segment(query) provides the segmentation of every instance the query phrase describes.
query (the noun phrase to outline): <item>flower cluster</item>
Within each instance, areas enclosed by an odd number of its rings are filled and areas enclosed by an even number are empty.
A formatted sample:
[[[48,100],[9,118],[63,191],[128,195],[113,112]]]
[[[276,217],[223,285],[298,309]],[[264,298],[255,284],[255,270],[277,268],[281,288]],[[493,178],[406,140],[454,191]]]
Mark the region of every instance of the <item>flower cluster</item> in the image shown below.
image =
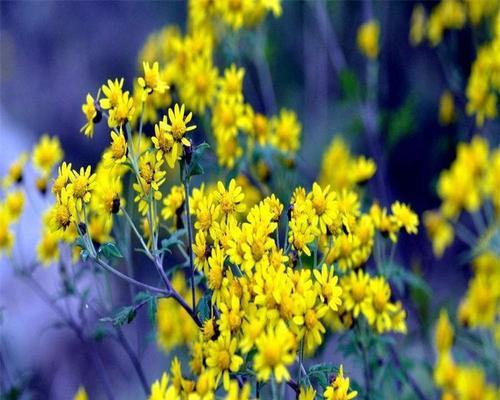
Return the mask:
[[[432,240],[435,254],[439,256],[443,254],[444,250],[453,242],[455,231],[452,226],[464,212],[472,215],[478,225],[477,219],[485,212],[497,215],[500,209],[500,200],[497,188],[500,183],[500,156],[499,149],[490,149],[488,142],[480,136],[475,136],[470,143],[461,142],[457,148],[457,155],[450,168],[442,172],[437,183],[438,194],[442,201],[440,211],[430,211],[425,214],[424,220],[428,233]],[[457,233],[463,237],[463,229],[459,225]]]
[[[205,132],[210,135],[209,140],[214,146],[219,165],[231,169],[239,165],[243,158],[251,159],[252,152],[264,148],[273,149],[283,156],[286,161],[293,158],[299,148],[301,131],[301,125],[295,113],[291,110],[283,109],[277,115],[269,116],[255,110],[253,106],[246,102],[243,92],[243,84],[245,69],[232,64],[220,71],[215,64],[215,53],[224,33],[219,30],[220,21],[233,29],[250,28],[260,22],[270,10],[276,17],[281,14],[280,1],[242,1],[230,2],[230,7],[226,1],[214,2],[191,1],[188,10],[188,33],[182,36],[178,28],[170,26],[150,36],[140,55],[140,60],[159,61],[159,74],[172,89],[172,96],[177,97],[191,110],[203,118]],[[159,96],[153,92],[144,105],[144,122],[155,121],[157,111],[163,107],[168,96]],[[169,146],[169,142],[163,141],[163,146]]]
[[[498,56],[500,49],[500,2],[493,0],[462,1],[458,0],[442,0],[432,10],[428,20],[423,5],[416,5],[411,18],[410,41],[413,45],[418,45],[427,37],[433,47],[441,43],[446,30],[458,30],[463,28],[468,21],[473,28],[479,28],[481,24],[486,24],[490,33],[491,40],[480,47],[475,60],[472,66],[465,93],[467,99],[466,110],[467,115],[475,116],[476,124],[482,127],[486,119],[493,120],[497,114],[497,100],[500,89],[500,81],[498,71],[500,66]],[[445,110],[444,100],[448,105],[453,98],[448,97],[442,99],[442,110]],[[440,113],[440,120],[446,124],[450,118],[444,117],[444,113]]]

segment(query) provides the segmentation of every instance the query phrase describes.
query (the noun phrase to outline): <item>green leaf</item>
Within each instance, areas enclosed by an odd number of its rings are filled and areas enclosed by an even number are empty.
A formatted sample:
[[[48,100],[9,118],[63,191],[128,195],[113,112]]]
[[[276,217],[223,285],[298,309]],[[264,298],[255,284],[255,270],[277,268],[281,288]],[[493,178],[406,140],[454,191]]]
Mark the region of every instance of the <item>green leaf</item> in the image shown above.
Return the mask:
[[[307,377],[311,380],[317,381],[319,385],[323,388],[328,387],[330,375],[338,373],[338,367],[331,364],[325,363],[321,363],[311,366],[307,371]]]
[[[133,321],[136,316],[136,307],[132,306],[127,306],[121,308],[113,315],[109,317],[105,317],[100,319],[101,322],[111,322],[115,326],[122,326],[129,323]]]
[[[162,240],[161,243],[161,247],[160,251],[162,252],[166,252],[171,253],[171,252],[170,248],[174,246],[175,245],[183,245],[183,241],[179,238],[186,234],[186,230],[184,229],[180,229],[171,234],[168,238]]]
[[[147,305],[148,313],[149,320],[152,326],[155,326],[156,320],[157,305],[156,296],[151,294],[147,292],[138,292],[134,298],[134,302],[136,310],[143,305]]]
[[[85,242],[83,238],[79,236],[79,238],[78,236],[74,242],[74,246],[77,246],[81,248],[82,249],[86,249],[86,245]]]
[[[191,162],[187,165],[186,172],[186,178],[188,179],[192,177],[192,176],[201,175],[205,172],[201,164],[201,160],[205,151],[210,148],[209,144],[204,142],[195,147],[192,155]]]
[[[152,326],[154,327],[156,323],[157,307],[157,301],[155,297],[152,297],[148,303],[148,314],[149,320]]]
[[[211,312],[210,308],[211,300],[211,292],[207,291],[202,297],[199,301],[196,307],[196,310],[197,314],[202,322],[210,318]]]
[[[101,245],[97,253],[102,255],[108,259],[118,258],[122,258],[123,257],[120,251],[117,246],[113,243],[109,242],[110,243],[105,243]]]

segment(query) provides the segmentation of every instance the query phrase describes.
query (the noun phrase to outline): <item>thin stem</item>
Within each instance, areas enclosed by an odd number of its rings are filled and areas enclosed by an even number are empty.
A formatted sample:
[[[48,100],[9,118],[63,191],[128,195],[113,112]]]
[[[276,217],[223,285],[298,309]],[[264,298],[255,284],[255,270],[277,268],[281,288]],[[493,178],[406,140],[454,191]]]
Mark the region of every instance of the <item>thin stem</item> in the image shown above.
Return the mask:
[[[398,370],[401,371],[403,375],[408,383],[412,388],[417,398],[421,400],[426,400],[427,398],[420,388],[420,386],[408,372],[401,364],[399,357],[394,347],[391,344],[389,347],[392,360]]]
[[[120,328],[116,328],[118,342],[120,343],[132,363],[141,383],[141,385],[146,395],[149,396],[149,387],[143,370],[140,362],[137,357]]]
[[[114,398],[109,381],[107,375],[106,369],[101,359],[95,351],[91,350],[89,353],[96,368],[97,369],[96,374],[101,381],[103,387],[108,400],[113,400]]]
[[[293,390],[294,390],[295,394],[298,396],[300,392],[299,384],[292,379],[291,379],[287,381],[286,380],[286,384]]]
[[[188,250],[190,266],[191,273],[190,275],[192,298],[192,304],[193,310],[196,305],[195,284],[194,280],[195,270],[194,264],[192,247],[193,239],[192,225],[191,221],[189,201],[189,177],[184,177],[183,181],[184,185],[185,195],[185,209],[187,226],[188,236]]]
[[[132,228],[133,230],[147,254],[150,259],[154,259],[153,258],[150,252],[143,239],[130,216],[127,212],[122,206],[121,209],[127,220],[129,224]]]
[[[200,329],[202,326],[202,322],[201,322],[193,308],[190,307],[185,301],[179,293],[174,290],[173,289],[170,295],[173,298],[186,310],[193,320],[198,326]]]
[[[97,257],[91,257],[97,264],[105,270],[115,275],[131,284],[153,292],[160,293],[164,295],[169,295],[169,291],[153,286],[143,283],[132,278],[128,276],[113,268],[102,260]]]

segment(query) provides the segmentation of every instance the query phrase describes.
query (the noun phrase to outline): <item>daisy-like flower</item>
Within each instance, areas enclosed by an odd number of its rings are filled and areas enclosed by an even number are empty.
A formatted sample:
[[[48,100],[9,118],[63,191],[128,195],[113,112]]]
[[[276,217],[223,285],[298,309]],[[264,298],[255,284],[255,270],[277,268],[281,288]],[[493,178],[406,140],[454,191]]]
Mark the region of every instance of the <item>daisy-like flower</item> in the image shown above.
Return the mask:
[[[59,140],[56,136],[51,137],[47,134],[44,134],[34,148],[32,158],[33,163],[36,169],[41,172],[43,176],[48,176],[56,165],[61,162],[64,154]]]
[[[211,106],[215,98],[217,87],[218,72],[216,68],[213,64],[211,58],[203,56],[198,56],[187,65],[186,76],[180,88],[181,97],[189,109],[202,114],[204,113],[207,106]]]
[[[351,400],[357,396],[357,391],[350,391],[350,380],[348,377],[344,377],[343,368],[340,364],[339,372],[328,387],[326,389],[323,395],[325,400]]]
[[[413,212],[409,206],[398,201],[392,204],[391,209],[393,215],[399,228],[403,226],[407,233],[412,234],[416,234],[418,231],[417,227],[419,223],[418,216]]]
[[[390,287],[384,278],[385,277],[377,277],[370,280],[369,290],[372,298],[372,302],[371,307],[365,307],[362,311],[371,326],[374,326],[377,332],[380,333],[387,331],[391,329],[391,316],[396,310],[396,306],[390,302],[391,291]]]
[[[159,64],[156,60],[151,67],[148,61],[144,61],[143,64],[144,73],[144,77],[139,77],[138,80],[139,86],[145,90],[142,99],[144,102],[148,95],[154,91],[162,94],[169,88],[165,81],[163,81],[160,75],[159,68]]]
[[[8,173],[3,180],[2,184],[3,184],[4,188],[9,188],[13,184],[22,182],[24,173],[24,169],[29,157],[27,153],[23,152],[9,167]]]
[[[218,181],[217,186],[217,190],[214,194],[214,199],[218,210],[226,217],[234,217],[245,210],[246,206],[242,203],[245,197],[241,187],[236,185],[235,179],[231,179],[227,190],[224,185],[221,181]]]
[[[63,188],[60,194],[57,198],[55,205],[51,208],[49,219],[49,224],[53,232],[54,231],[65,231],[70,225],[74,221],[75,211],[75,201],[69,188]]]
[[[169,378],[168,373],[164,372],[161,378],[161,380],[157,380],[152,384],[151,389],[151,393],[148,400],[174,400],[179,398],[179,394],[175,387],[169,384]]]
[[[230,372],[234,373],[238,371],[243,363],[242,357],[236,354],[237,344],[236,338],[231,338],[230,334],[221,334],[216,341],[209,342],[207,351],[208,353],[206,361],[207,365],[214,373],[216,382],[216,387],[219,383],[221,378],[223,379],[223,385],[226,390],[229,390],[230,376]]]
[[[121,126],[118,133],[113,130],[111,132],[111,141],[110,145],[109,150],[105,152],[103,156],[104,160],[104,165],[109,168],[111,168],[126,161],[127,157],[127,142],[123,133],[122,127]]]
[[[320,229],[323,234],[327,232],[327,226],[331,225],[336,217],[337,219],[338,211],[336,205],[335,196],[335,192],[330,192],[330,185],[323,189],[314,181],[311,193],[308,196],[311,200],[312,205],[317,216],[318,216]]]
[[[5,208],[9,214],[11,222],[14,222],[19,219],[23,211],[25,202],[25,195],[23,191],[19,190],[15,190],[7,194],[5,201]]]
[[[189,140],[185,136],[186,133],[195,129],[196,129],[196,125],[188,125],[192,118],[192,112],[189,112],[185,117],[185,105],[183,104],[179,108],[179,104],[175,104],[174,108],[169,108],[168,115],[170,123],[166,125],[166,130],[171,133],[175,141],[189,147],[191,145]]]
[[[303,301],[297,304],[293,321],[294,325],[299,337],[303,337],[306,351],[312,353],[316,347],[322,343],[324,334],[326,330],[321,320],[325,315],[328,310],[328,307],[321,303],[316,302],[316,292],[309,292],[309,294],[303,296]]]
[[[244,68],[237,68],[235,64],[232,64],[229,68],[225,69],[224,73],[224,77],[219,80],[219,96],[225,98],[233,98],[239,102],[243,102],[243,94],[242,92],[243,80],[245,72]]]
[[[163,158],[167,163],[170,168],[174,168],[175,164],[179,157],[182,148],[180,148],[179,143],[176,143],[174,139],[172,134],[167,130],[168,123],[167,116],[163,116],[163,120],[159,121],[155,126],[155,135],[151,139],[155,148],[158,150],[156,154],[157,159],[160,160]]]
[[[329,306],[333,311],[337,311],[342,302],[341,298],[342,292],[342,288],[338,284],[338,277],[334,274],[334,270],[333,266],[328,267],[324,263],[320,271],[315,269],[313,272],[316,279],[315,285],[318,292],[321,300]]]
[[[257,352],[254,359],[254,367],[257,377],[261,381],[268,381],[272,372],[278,383],[290,379],[290,373],[286,367],[294,362],[296,342],[294,336],[287,327],[283,320],[279,320],[276,326],[268,326],[267,330],[258,337],[256,341],[256,346]]]
[[[71,182],[68,186],[68,188],[71,192],[71,194],[75,200],[76,207],[79,212],[82,208],[83,203],[89,203],[91,198],[91,191],[94,189],[96,182],[95,183],[96,175],[91,173],[91,167],[87,165],[87,168],[81,167],[79,172],[75,170],[72,171],[69,176]]]
[[[343,297],[343,302],[344,308],[348,311],[352,311],[354,317],[357,318],[362,311],[371,305],[371,298],[369,288],[370,280],[370,276],[361,269],[356,272],[352,270],[349,275],[342,277]]]
[[[109,112],[108,124],[109,128],[114,128],[122,125],[133,118],[135,110],[134,100],[133,99],[128,91],[125,91],[119,98],[115,107],[111,108]]]
[[[117,106],[121,97],[123,93],[123,88],[124,80],[122,77],[120,80],[116,79],[113,81],[108,78],[107,84],[102,84],[102,91],[104,94],[105,98],[100,99],[99,103],[102,109],[108,110]]]
[[[86,122],[79,131],[84,133],[86,136],[92,138],[94,133],[94,128],[96,123],[100,122],[102,116],[101,112],[97,108],[94,99],[89,92],[86,97],[86,102],[82,106],[82,111],[86,118]]]
[[[52,191],[54,195],[59,196],[63,188],[67,186],[72,169],[72,164],[64,162],[58,167],[58,174],[54,182],[52,187]]]

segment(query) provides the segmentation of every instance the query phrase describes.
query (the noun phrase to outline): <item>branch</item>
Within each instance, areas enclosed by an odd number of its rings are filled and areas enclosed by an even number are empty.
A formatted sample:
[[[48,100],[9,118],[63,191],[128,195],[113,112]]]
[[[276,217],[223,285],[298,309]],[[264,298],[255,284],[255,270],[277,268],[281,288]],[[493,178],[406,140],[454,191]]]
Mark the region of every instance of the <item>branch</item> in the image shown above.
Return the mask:
[[[97,257],[91,257],[97,264],[105,270],[117,276],[131,284],[153,292],[160,293],[168,297],[170,293],[169,291],[153,286],[143,283],[132,278],[128,276],[113,268],[102,260]]]

